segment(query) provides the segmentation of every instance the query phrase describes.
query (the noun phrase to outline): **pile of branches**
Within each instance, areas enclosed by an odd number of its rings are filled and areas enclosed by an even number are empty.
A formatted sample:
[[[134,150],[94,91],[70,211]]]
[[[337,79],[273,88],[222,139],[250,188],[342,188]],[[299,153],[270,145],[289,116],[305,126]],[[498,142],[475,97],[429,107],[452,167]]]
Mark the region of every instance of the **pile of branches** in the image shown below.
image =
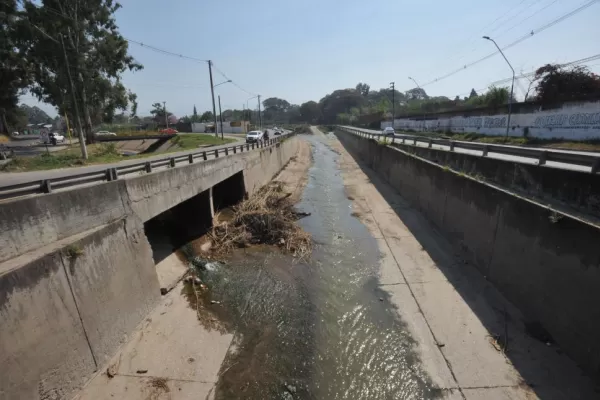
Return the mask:
[[[282,182],[274,182],[264,187],[251,197],[233,208],[233,217],[227,221],[219,221],[219,215],[215,216],[212,229],[208,236],[211,238],[213,251],[219,254],[225,254],[235,248],[247,247],[256,244],[277,245],[299,258],[305,258],[310,254],[312,247],[310,235],[302,230],[296,223],[299,217],[298,213],[294,211],[292,203],[289,199],[290,194],[284,193]]]

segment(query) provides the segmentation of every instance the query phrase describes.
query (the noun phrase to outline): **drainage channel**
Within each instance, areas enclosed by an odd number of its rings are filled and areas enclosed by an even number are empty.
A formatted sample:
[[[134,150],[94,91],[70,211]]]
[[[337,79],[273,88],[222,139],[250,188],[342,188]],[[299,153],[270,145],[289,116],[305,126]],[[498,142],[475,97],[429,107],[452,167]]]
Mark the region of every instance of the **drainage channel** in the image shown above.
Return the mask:
[[[326,137],[312,136],[307,139],[311,142],[314,162],[309,171],[308,182],[297,208],[312,214],[298,223],[313,236],[315,244],[311,259],[302,263],[269,247],[256,247],[236,251],[224,266],[210,264],[201,278],[211,287],[198,298],[191,292],[188,297],[191,303],[201,301],[211,312],[200,319],[206,328],[235,332],[234,341],[223,364],[215,393],[217,399],[249,398],[256,399],[432,399],[441,397],[440,391],[433,387],[413,349],[415,342],[393,308],[386,292],[380,289],[377,278],[379,255],[376,241],[360,221],[352,216],[351,203],[347,198],[337,162],[338,155],[327,146]]]

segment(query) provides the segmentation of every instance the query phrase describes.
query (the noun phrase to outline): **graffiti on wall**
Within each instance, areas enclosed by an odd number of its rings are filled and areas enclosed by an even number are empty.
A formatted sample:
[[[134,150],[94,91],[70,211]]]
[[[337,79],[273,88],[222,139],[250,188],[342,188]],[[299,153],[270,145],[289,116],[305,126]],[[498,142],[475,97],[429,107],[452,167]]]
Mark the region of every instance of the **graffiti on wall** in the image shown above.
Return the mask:
[[[536,118],[533,125],[537,128],[567,127],[576,129],[588,127],[596,125],[600,126],[600,112],[596,113],[578,113],[566,114],[568,113],[550,115],[540,116]]]

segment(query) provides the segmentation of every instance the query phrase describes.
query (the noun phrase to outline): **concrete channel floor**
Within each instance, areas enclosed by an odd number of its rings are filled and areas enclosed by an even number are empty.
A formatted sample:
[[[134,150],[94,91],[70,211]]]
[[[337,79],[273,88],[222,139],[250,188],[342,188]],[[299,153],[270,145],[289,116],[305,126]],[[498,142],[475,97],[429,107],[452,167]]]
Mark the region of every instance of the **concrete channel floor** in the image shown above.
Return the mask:
[[[339,163],[348,197],[353,201],[353,210],[377,240],[381,254],[380,269],[380,285],[388,292],[400,318],[406,322],[417,345],[422,364],[436,386],[444,389],[444,399],[488,400],[555,399],[586,400],[600,398],[592,383],[558,348],[538,342],[525,334],[520,315],[473,267],[464,264],[446,240],[398,194],[366,167],[356,162],[335,138],[331,137],[328,144],[340,154]],[[195,312],[181,293],[183,285],[179,282],[162,300],[160,304],[143,322],[131,339],[118,353],[75,398],[79,400],[131,399],[135,400],[190,399],[212,399],[223,360],[232,344],[233,335],[206,330],[197,320]],[[306,173],[306,168],[299,168],[292,162],[281,175],[285,181]],[[508,349],[503,353],[493,336],[508,332]],[[184,271],[175,259],[168,259],[165,267]],[[163,278],[168,280],[181,275],[166,273]]]
[[[219,369],[233,338],[233,334],[222,334],[215,330],[209,331],[202,328],[197,320],[196,311],[190,307],[186,298],[181,293],[184,283],[180,283],[163,298],[160,304],[145,320],[129,341],[110,362],[108,367],[100,371],[75,399],[82,400],[124,399],[141,400],[180,399],[202,399],[209,398],[217,381]]]
[[[579,400],[600,398],[600,393],[589,378],[585,377],[579,368],[555,346],[549,346],[532,338],[525,333],[521,314],[493,288],[474,267],[466,264],[443,236],[393,189],[366,166],[354,159],[335,137],[330,137],[330,146],[340,154],[339,163],[348,198],[353,201],[353,210],[358,218],[363,221],[378,242],[381,255],[380,272],[380,284],[390,295],[400,318],[407,323],[418,345],[418,350],[425,369],[438,387],[446,389],[446,398],[474,400],[561,399]],[[505,336],[508,340],[506,351],[502,350]]]

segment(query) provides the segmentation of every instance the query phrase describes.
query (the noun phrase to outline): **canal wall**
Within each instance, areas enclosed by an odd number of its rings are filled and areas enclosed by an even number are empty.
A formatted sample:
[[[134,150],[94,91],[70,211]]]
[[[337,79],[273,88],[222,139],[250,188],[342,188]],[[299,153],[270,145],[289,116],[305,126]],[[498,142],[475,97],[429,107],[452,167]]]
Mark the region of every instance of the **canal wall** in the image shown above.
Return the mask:
[[[166,170],[139,177],[18,200],[0,204],[0,321],[0,385],[0,399],[67,399],[98,370],[105,368],[105,364],[160,299],[160,289],[150,244],[144,230],[144,222],[192,197],[205,195],[213,186],[242,171],[246,193],[250,195],[272,179],[298,150],[297,138],[292,137],[275,146],[200,163]]]
[[[555,211],[545,206],[500,188],[454,171],[399,149],[345,132],[336,132],[337,137],[349,151],[371,168],[444,232],[468,264],[472,264],[514,304],[520,309],[530,326],[541,325],[567,354],[597,380],[600,375],[600,309],[594,305],[600,304],[600,252],[597,245],[600,241],[600,229],[573,216]]]
[[[553,207],[559,207],[568,212],[576,213],[597,223],[600,217],[600,177],[596,174],[549,167],[544,165],[529,164],[498,159],[471,154],[417,146],[402,143],[397,139],[392,145],[406,152],[426,159],[492,184],[496,184],[518,194]]]

